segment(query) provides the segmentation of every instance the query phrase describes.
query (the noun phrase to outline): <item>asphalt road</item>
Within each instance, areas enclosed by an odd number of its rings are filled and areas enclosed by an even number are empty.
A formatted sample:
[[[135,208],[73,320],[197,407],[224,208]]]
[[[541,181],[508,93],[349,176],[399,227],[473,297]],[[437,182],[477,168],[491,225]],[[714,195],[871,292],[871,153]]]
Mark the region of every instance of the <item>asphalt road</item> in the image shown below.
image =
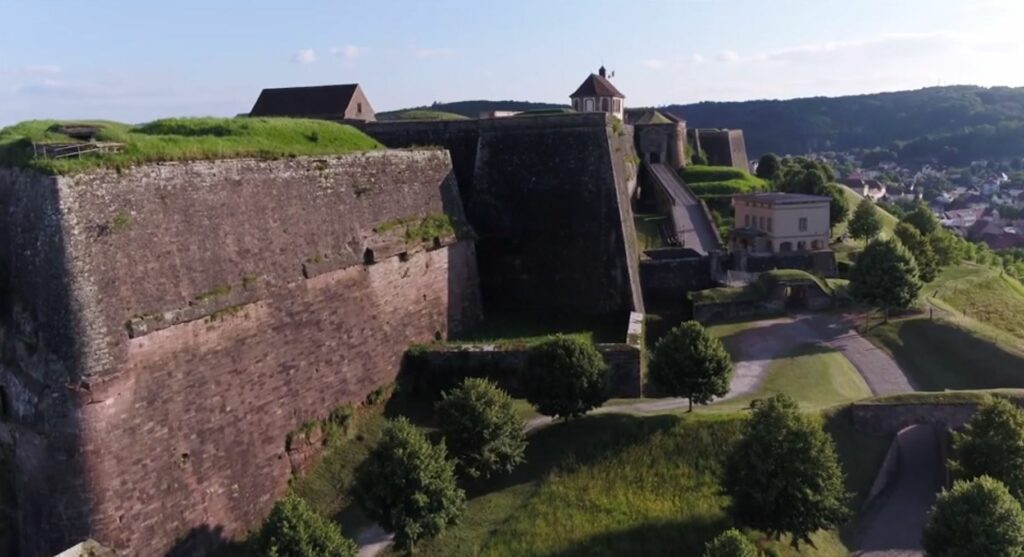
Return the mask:
[[[714,226],[705,213],[698,199],[682,181],[678,174],[669,167],[661,164],[651,164],[650,167],[655,178],[672,200],[672,217],[676,230],[677,236],[684,247],[692,249],[704,255],[720,247],[714,232]]]

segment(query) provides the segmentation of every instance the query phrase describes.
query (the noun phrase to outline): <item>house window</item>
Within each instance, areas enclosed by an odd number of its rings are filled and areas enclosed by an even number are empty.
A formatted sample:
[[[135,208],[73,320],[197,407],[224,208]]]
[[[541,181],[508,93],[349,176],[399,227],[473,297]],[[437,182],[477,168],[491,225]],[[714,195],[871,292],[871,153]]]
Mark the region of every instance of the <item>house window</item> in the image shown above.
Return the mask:
[[[361,103],[357,103],[357,114],[362,114],[363,110],[362,103],[360,102]]]
[[[758,229],[763,231],[764,229],[765,231],[765,216],[760,216],[759,219]]]
[[[610,110],[609,103],[609,99],[606,97],[602,98],[601,99],[601,111],[605,112],[609,112]]]
[[[803,241],[798,241],[797,246],[797,250],[802,252],[806,250],[806,243]]]
[[[802,232],[807,231],[808,223],[808,219],[805,217],[801,217],[799,220],[798,225],[798,229]]]
[[[748,213],[746,216],[745,214],[745,227],[748,228],[751,226],[750,219],[751,221],[751,217]]]
[[[617,98],[615,99],[614,100],[614,113],[618,113],[622,112],[622,100]]]
[[[779,247],[780,248],[780,252],[787,253],[792,251],[792,243],[790,242],[782,242]]]
[[[595,108],[595,100],[592,98],[586,98],[584,102],[584,112],[594,112]]]
[[[768,232],[772,232],[773,228],[772,218],[768,216],[767,223],[767,230]]]
[[[577,98],[573,98],[575,99],[572,99],[573,110],[578,111],[580,110],[580,100]]]

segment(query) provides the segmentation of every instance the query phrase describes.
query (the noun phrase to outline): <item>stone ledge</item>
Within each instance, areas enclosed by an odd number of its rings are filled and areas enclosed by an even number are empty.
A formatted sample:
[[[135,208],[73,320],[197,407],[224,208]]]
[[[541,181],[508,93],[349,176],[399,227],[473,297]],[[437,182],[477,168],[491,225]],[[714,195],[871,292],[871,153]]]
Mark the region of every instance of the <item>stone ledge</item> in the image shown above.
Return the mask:
[[[253,303],[262,298],[265,290],[262,279],[250,282],[245,280],[241,285],[228,287],[228,291],[198,297],[186,306],[164,311],[137,316],[129,320],[126,325],[129,338],[136,338],[183,323],[213,316],[221,312],[229,311],[235,308]]]

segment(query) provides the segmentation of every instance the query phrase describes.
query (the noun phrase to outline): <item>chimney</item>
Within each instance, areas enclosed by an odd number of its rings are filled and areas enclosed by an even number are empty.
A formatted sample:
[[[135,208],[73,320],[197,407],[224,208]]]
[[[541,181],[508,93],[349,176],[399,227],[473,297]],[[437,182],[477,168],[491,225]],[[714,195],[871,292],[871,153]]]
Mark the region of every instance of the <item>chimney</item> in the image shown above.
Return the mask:
[[[606,70],[604,66],[602,65],[599,69],[599,73],[600,77],[605,78],[606,76]]]

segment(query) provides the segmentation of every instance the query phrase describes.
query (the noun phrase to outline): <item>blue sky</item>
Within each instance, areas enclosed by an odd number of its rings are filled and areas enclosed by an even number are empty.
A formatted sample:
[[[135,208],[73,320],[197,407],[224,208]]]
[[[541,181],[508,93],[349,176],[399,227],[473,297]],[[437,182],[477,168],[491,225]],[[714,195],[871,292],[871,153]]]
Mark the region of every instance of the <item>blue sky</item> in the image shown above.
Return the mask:
[[[484,0],[230,0],[0,0],[0,126],[31,118],[103,118],[134,122],[175,115],[229,115],[247,111],[262,87],[360,82],[377,110],[476,98],[563,102],[584,77],[602,63],[616,72],[615,82],[632,106],[722,100],[852,94],[956,83],[1024,86],[1024,0],[520,0],[500,3]]]

